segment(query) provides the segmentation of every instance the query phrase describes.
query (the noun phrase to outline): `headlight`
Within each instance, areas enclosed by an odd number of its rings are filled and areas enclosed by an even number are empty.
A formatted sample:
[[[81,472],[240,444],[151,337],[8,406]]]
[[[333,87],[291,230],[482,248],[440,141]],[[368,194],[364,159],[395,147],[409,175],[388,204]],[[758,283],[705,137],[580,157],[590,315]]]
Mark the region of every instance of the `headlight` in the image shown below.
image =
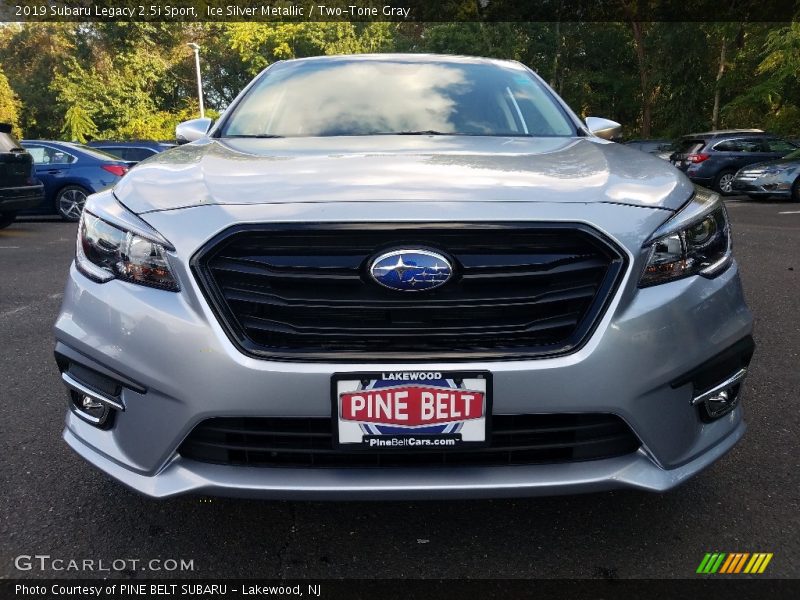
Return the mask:
[[[764,168],[762,173],[768,175],[777,175],[789,170],[785,167],[772,166]]]
[[[720,273],[729,266],[731,259],[730,231],[725,207],[718,195],[704,190],[698,189],[693,199],[683,210],[657,230],[645,245],[650,247],[649,258],[639,283],[640,287],[650,286],[694,275],[712,277]]]
[[[111,224],[88,211],[84,210],[80,221],[76,249],[76,266],[81,273],[98,282],[105,282],[115,278],[142,285],[178,292],[179,287],[169,267],[164,246],[151,240]]]

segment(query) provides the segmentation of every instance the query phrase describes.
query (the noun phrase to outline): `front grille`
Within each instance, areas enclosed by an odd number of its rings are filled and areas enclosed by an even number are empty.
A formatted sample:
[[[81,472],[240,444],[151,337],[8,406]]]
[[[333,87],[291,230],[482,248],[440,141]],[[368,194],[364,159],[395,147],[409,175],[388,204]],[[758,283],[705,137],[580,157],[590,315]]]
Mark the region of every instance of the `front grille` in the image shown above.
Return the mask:
[[[404,451],[390,450],[379,453],[333,449],[331,418],[212,418],[201,423],[193,430],[180,447],[179,452],[183,457],[197,461],[230,465],[273,467],[391,467],[436,466],[518,465],[591,460],[625,455],[636,451],[641,444],[628,426],[618,416],[603,414],[533,414],[529,415],[494,415],[491,420],[491,441],[488,447],[465,450],[433,451]]]
[[[467,360],[533,356],[573,351],[590,332],[614,290],[625,265],[623,254],[591,228],[575,224],[388,224],[355,224],[244,226],[222,233],[192,260],[194,273],[230,338],[248,355],[286,360],[413,360],[436,359]],[[440,288],[423,292],[399,292],[385,288],[370,279],[367,271],[371,258],[389,249],[417,247],[432,249],[452,259],[455,276]]]

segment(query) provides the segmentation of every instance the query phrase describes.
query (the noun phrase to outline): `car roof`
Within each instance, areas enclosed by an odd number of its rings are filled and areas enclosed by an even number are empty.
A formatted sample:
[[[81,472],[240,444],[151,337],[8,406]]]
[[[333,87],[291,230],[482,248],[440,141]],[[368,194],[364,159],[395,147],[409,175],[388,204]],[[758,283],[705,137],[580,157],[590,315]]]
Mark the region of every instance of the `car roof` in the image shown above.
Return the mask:
[[[672,140],[665,138],[652,138],[650,139],[634,139],[628,140],[624,142],[625,144],[638,143],[668,143]]]
[[[163,147],[170,147],[176,144],[166,142],[162,142],[151,140],[128,140],[124,141],[102,140],[93,140],[86,145],[93,147],[101,146],[108,147],[145,147],[159,149]]]
[[[39,143],[69,146],[73,147],[81,145],[80,144],[73,142],[62,141],[58,140],[36,139],[23,139],[22,142],[25,143]]]
[[[704,132],[693,133],[682,136],[682,138],[712,138],[722,136],[739,136],[743,135],[752,136],[754,135],[759,136],[770,136],[771,134],[760,129],[730,129],[726,130],[719,130]]]
[[[26,144],[42,144],[49,145],[66,150],[71,152],[80,153],[86,156],[90,156],[94,159],[99,159],[93,153],[102,153],[102,150],[97,149],[90,147],[83,147],[87,145],[77,143],[53,140],[27,139],[19,141],[23,146]],[[124,163],[124,160],[114,157],[109,156],[108,162],[117,162]]]
[[[472,56],[449,54],[417,53],[396,53],[372,54],[366,53],[364,54],[357,54],[317,56],[285,60],[274,64],[316,63],[357,62],[380,61],[391,62],[426,63],[480,64],[490,64],[521,69],[527,68],[518,61]]]

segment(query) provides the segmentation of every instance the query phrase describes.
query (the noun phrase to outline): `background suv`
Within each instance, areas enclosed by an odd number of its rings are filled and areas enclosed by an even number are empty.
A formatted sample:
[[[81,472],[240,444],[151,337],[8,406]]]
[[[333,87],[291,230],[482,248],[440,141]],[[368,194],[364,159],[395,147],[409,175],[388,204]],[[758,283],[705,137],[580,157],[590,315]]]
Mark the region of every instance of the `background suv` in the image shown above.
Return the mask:
[[[727,195],[733,193],[732,182],[737,171],[747,165],[778,159],[788,154],[797,148],[795,144],[760,130],[728,130],[691,134],[683,137],[677,142],[675,151],[670,158],[671,162],[688,176],[693,182]]]
[[[669,139],[634,139],[625,142],[625,145],[647,153],[657,155],[660,159],[665,153],[668,160],[671,153],[672,143]]]
[[[43,185],[34,179],[33,172],[33,161],[31,156],[18,142],[13,136],[11,125],[0,122],[0,229],[7,227],[14,222],[18,211],[36,206],[41,203],[43,196]]]

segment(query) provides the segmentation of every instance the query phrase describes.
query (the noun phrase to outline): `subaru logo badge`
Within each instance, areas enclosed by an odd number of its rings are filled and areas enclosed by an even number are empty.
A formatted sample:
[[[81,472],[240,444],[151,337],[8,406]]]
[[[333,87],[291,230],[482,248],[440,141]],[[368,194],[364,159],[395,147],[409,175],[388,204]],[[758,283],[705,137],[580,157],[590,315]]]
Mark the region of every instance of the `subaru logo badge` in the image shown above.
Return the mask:
[[[443,285],[453,276],[453,269],[449,260],[439,253],[421,249],[399,249],[384,253],[373,260],[369,268],[370,275],[377,283],[387,288],[399,291],[409,292],[431,290]]]

